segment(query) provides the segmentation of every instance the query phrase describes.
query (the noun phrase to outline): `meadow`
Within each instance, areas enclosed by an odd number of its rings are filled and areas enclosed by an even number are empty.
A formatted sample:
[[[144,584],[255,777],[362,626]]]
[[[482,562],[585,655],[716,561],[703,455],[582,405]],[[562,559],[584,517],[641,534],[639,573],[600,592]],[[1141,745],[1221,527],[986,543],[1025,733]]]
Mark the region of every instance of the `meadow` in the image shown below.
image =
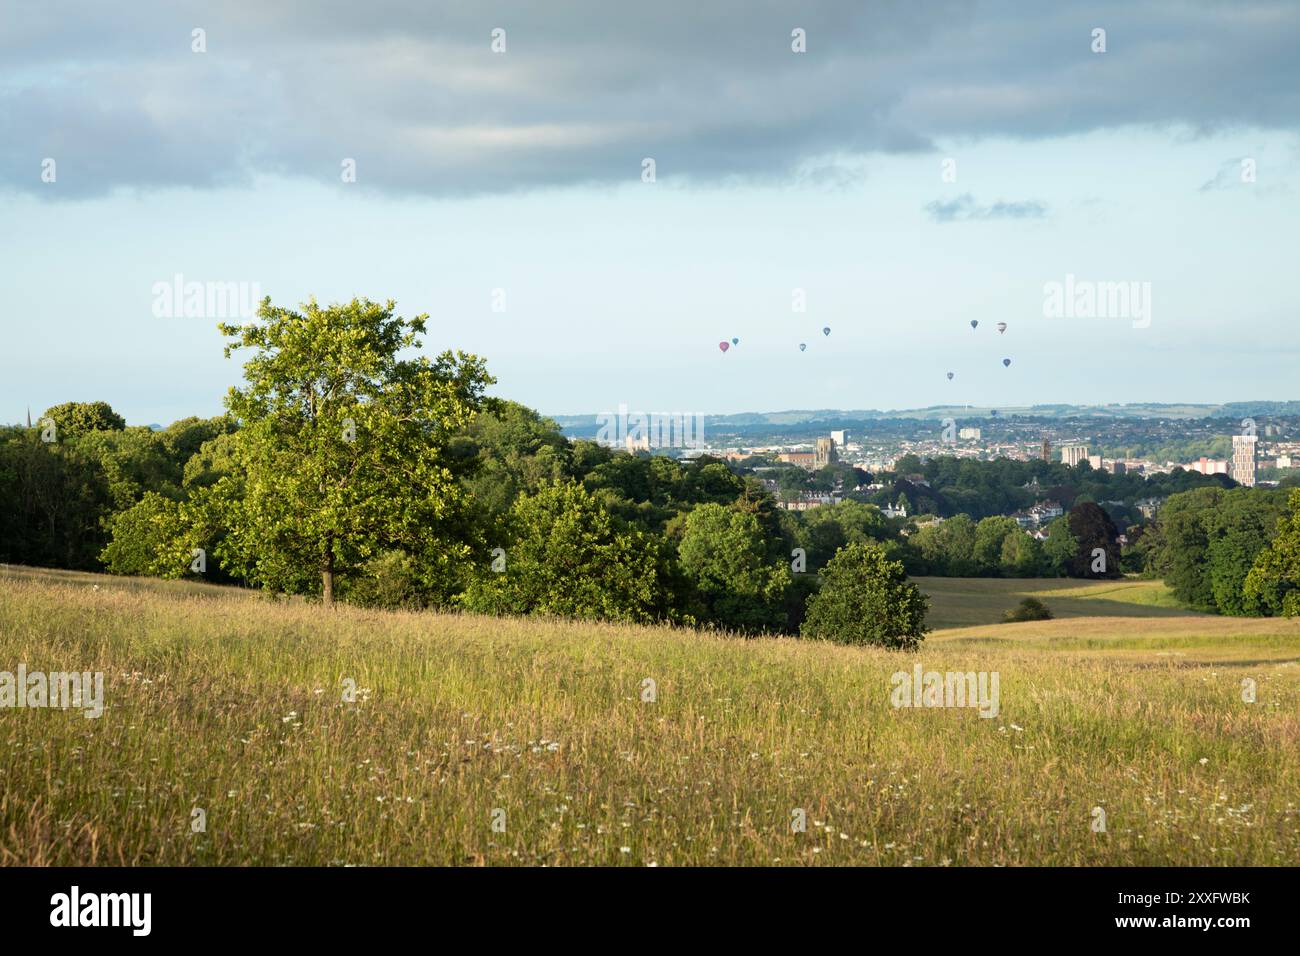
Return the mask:
[[[321,607],[230,588],[0,566],[0,669],[104,671],[104,716],[89,720],[76,710],[0,709],[0,864],[402,865],[1267,865],[1300,864],[1300,622],[1194,615],[1178,608],[1159,582],[920,578],[935,629],[915,655],[791,639],[751,639],[668,628]],[[926,670],[998,672],[1000,713],[988,720],[970,708],[894,708],[890,676],[919,664]],[[1039,596],[1058,616],[1052,621],[1000,625],[1001,615],[1027,593]]]

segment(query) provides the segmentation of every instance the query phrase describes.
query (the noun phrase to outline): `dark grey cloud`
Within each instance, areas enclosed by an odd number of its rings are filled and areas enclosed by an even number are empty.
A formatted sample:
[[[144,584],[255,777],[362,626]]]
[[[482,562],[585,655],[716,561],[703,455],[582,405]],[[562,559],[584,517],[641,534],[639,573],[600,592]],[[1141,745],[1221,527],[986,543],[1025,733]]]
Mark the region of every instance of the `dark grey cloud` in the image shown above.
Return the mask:
[[[971,194],[967,193],[950,200],[937,200],[926,204],[924,210],[934,221],[942,223],[958,221],[979,221],[1005,219],[1041,219],[1047,215],[1047,205],[1037,200],[1019,201],[999,201],[986,205],[979,205]]]
[[[590,183],[636,182],[645,156],[654,157],[660,181],[811,180],[839,175],[825,157],[928,151],[936,141],[1003,136],[1033,139],[1136,125],[1179,126],[1201,133],[1233,126],[1297,130],[1300,122],[1300,5],[1282,1],[1114,0],[1084,5],[1031,2],[824,2],[808,8],[766,0],[611,2],[375,2],[227,0],[219,5],[155,0],[112,5],[85,0],[77,4],[8,3],[0,36],[0,184],[42,195],[89,196],[120,188],[213,187],[272,173],[337,184],[343,157],[357,159],[360,186],[398,194],[461,195]],[[41,159],[58,160],[57,189],[39,183]],[[807,53],[791,53],[790,33],[797,26],[807,32]],[[190,30],[206,29],[208,53],[190,52]],[[1107,53],[1091,52],[1091,30],[1107,29]],[[504,27],[508,52],[491,53],[490,34]]]

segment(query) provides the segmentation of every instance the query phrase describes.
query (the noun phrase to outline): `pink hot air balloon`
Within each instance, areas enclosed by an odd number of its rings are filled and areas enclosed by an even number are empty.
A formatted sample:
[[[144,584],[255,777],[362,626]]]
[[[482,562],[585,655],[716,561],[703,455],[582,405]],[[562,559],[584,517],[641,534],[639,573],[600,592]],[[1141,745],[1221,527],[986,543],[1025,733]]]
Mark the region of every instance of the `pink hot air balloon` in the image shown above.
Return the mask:
[[[730,343],[724,340],[724,341],[719,342],[719,348],[723,353],[727,352],[730,347]]]

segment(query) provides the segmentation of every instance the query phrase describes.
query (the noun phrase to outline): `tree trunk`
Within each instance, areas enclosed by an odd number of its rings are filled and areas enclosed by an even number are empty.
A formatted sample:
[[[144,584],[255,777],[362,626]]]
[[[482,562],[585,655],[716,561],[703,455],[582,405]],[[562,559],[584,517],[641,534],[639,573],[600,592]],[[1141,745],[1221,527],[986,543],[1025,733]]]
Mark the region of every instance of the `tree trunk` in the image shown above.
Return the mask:
[[[328,607],[332,606],[334,598],[334,563],[332,551],[332,547],[327,547],[321,572],[322,576],[322,592],[323,604]]]

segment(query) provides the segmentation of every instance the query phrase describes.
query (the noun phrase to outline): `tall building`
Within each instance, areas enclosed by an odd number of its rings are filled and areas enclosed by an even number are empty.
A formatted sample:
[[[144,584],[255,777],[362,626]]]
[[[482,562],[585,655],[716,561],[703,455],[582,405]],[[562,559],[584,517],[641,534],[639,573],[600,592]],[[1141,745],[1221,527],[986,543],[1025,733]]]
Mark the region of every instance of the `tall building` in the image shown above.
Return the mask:
[[[814,468],[821,468],[839,460],[835,450],[835,440],[831,437],[818,437],[816,441],[816,448],[814,462]]]
[[[1042,442],[1041,451],[1041,459],[1045,462],[1050,462],[1051,460],[1052,447],[1050,439],[1045,437]]]
[[[1087,460],[1089,450],[1087,445],[1079,444],[1068,444],[1061,447],[1061,460],[1063,464],[1073,467],[1077,465],[1081,462]]]
[[[835,430],[830,432],[830,437],[837,447],[844,448],[848,443],[850,433],[846,430]]]
[[[1257,438],[1253,435],[1233,435],[1233,451],[1230,466],[1230,476],[1242,486],[1251,487],[1255,486],[1256,456],[1256,446]]]

